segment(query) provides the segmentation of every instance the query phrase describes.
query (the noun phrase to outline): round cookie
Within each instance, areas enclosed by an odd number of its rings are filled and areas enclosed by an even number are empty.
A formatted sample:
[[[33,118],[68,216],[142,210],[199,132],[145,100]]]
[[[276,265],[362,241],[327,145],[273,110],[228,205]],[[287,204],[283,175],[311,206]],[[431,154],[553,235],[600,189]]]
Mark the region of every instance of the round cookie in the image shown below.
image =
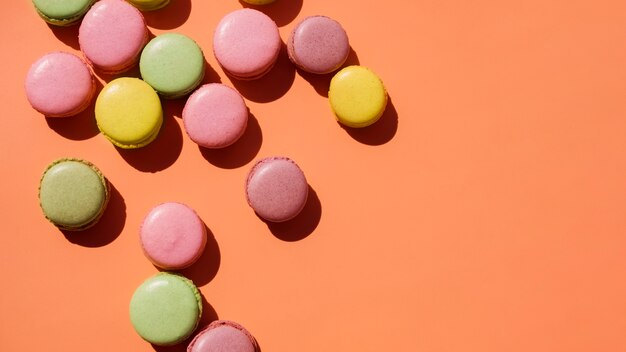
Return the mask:
[[[216,320],[211,323],[204,329],[198,333],[190,343],[186,352],[258,352],[258,345],[254,337],[242,326],[236,322],[225,320]]]
[[[331,81],[328,96],[331,107],[338,121],[348,127],[359,128],[368,126],[376,122],[383,114],[387,104],[388,96],[385,88],[379,77],[369,69],[362,66],[347,66],[335,74]]]
[[[344,64],[350,52],[350,47],[347,34],[340,24],[336,21],[326,16],[310,16],[301,21],[294,29],[291,33],[287,45],[290,60],[298,67],[304,71],[316,74],[324,74],[332,72],[336,70]]]
[[[240,0],[242,1],[249,4],[254,5],[266,5],[274,2],[276,0]]]
[[[79,30],[79,42],[81,50],[87,60],[95,68],[107,74],[114,74],[124,72],[131,68],[138,62],[140,53],[148,40],[148,32],[144,18],[140,11],[123,0],[100,0],[88,11],[81,23]]]
[[[298,215],[304,207],[308,196],[308,184],[303,172],[293,160],[285,157],[270,157],[258,161],[249,172],[246,183],[246,192],[247,202],[260,217],[270,222],[283,222],[291,219]]]
[[[95,114],[97,125],[102,134],[115,145],[121,148],[130,149],[142,147],[153,141],[157,136],[163,121],[163,114],[161,104],[158,96],[151,86],[138,78],[122,77],[109,82],[101,91],[96,101]]]
[[[65,52],[53,52],[44,55],[35,62],[28,71],[25,82],[26,95],[29,102],[34,109],[48,117],[65,117],[75,115],[85,110],[92,101],[96,88],[94,78],[91,71],[86,63],[76,55]]]
[[[169,4],[170,0],[128,0],[128,2],[137,8],[142,11],[150,11],[159,9],[164,7]]]
[[[245,8],[230,13],[223,17],[216,27],[213,40],[213,49],[215,57],[225,72],[234,78],[242,80],[253,80],[261,77],[271,70],[277,59],[280,51],[281,41],[276,23],[268,16],[257,10]]]
[[[41,177],[38,194],[40,206],[46,218],[60,229],[76,231],[84,230],[96,224],[102,215],[108,203],[110,191],[108,182],[98,168],[90,162],[81,159],[71,158],[63,158],[52,162],[46,169]]]
[[[174,345],[183,341],[189,337],[196,328],[202,313],[202,299],[199,291],[192,281],[180,275],[166,272],[161,272],[144,281],[135,291],[131,299],[129,309],[131,323],[138,334],[145,340],[155,345],[164,346]]]
[[[88,10],[96,0],[66,0],[62,1],[56,0],[31,0],[40,17],[47,22],[53,25],[60,26],[67,26],[77,23]]]
[[[206,148],[221,148],[229,146],[239,139],[245,131],[248,119],[248,108],[238,91],[225,85],[217,83],[211,83],[198,88],[188,99],[183,110],[182,115],[185,131],[192,140],[199,145]]]
[[[166,33],[153,38],[145,47],[141,55],[139,65],[142,78],[149,84],[161,95],[166,98],[176,98],[187,94],[194,90],[201,82],[204,76],[205,69],[204,64],[204,57],[201,49],[195,41],[184,35],[176,33]]]

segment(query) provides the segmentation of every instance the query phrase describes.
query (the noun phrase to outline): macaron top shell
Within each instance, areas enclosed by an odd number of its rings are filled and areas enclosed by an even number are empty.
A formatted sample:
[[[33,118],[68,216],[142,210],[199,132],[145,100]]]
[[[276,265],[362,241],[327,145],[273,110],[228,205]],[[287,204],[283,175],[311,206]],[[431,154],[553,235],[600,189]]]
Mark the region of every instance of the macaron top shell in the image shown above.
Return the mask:
[[[308,72],[319,74],[323,74],[332,72],[339,68],[346,60],[349,54],[350,48],[347,34],[340,24],[336,21],[328,17],[322,16],[312,16],[306,18],[298,24],[291,34],[288,46],[288,50],[290,58],[298,67]]]
[[[32,0],[32,1],[40,16],[48,22],[57,25],[69,25],[74,23],[84,15],[95,0],[66,0],[62,1],[58,0]]]
[[[130,68],[138,61],[141,51],[148,40],[148,32],[144,18],[140,11],[123,0],[101,0],[90,9],[82,20],[79,30],[79,43],[82,51],[89,62],[95,67],[106,73],[120,73]]]
[[[200,146],[208,148],[222,148],[230,145],[240,138],[245,131],[248,119],[248,110],[242,97],[236,90],[225,85],[217,83],[211,83],[203,86],[196,90],[188,99],[182,113],[185,130],[191,139]]]
[[[144,219],[140,229],[140,239],[143,251],[151,262],[161,268],[171,270],[182,269],[194,263],[202,253],[206,244],[207,236],[204,224],[193,209],[181,203],[169,202],[158,205],[152,209]]]
[[[25,87],[27,99],[34,109],[49,117],[63,117],[77,114],[88,107],[95,92],[95,83],[91,72],[87,64],[80,58],[73,54],[65,52],[53,52],[44,55],[35,62],[28,71],[25,82]]]
[[[237,323],[225,320],[216,320],[203,330],[197,334],[187,348],[187,352],[256,352],[258,349],[258,344],[254,338],[244,327]]]
[[[213,48],[216,58],[222,67],[230,74],[236,78],[245,79],[256,79],[274,65],[280,51],[281,42],[277,25],[272,19],[260,11],[246,8],[234,11],[223,17],[215,30],[213,42]]]

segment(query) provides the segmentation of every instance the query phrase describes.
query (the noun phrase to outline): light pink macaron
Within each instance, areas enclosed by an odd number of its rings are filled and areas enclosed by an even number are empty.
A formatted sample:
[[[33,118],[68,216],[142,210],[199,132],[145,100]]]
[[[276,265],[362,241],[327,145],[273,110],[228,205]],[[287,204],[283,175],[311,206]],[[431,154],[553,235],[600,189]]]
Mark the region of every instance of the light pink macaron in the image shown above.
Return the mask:
[[[147,258],[155,265],[163,269],[170,270],[183,269],[191,265],[201,256],[207,241],[206,227],[195,211],[184,203],[168,202],[159,205],[152,209],[144,219],[140,229],[140,240],[143,251]]]
[[[77,56],[66,52],[53,52],[44,55],[35,62],[28,71],[25,82],[25,87],[27,99],[34,109],[48,117],[65,117],[75,115],[86,109],[92,101],[96,89],[93,75],[87,63]]]
[[[280,51],[281,41],[277,25],[270,17],[257,10],[245,8],[230,13],[223,17],[218,24],[214,34],[213,43],[213,50],[217,60],[226,73],[237,79],[244,80],[253,80],[261,77],[271,70],[277,59]]]
[[[107,74],[114,74],[124,72],[131,68],[138,62],[140,54],[148,39],[148,32],[144,18],[141,12],[133,6],[123,0],[100,0],[92,6],[83,19],[79,29],[79,45],[87,61],[91,63],[93,67]]]
[[[229,146],[238,140],[245,131],[248,119],[248,109],[241,95],[235,89],[219,83],[210,83],[198,88],[188,99],[182,113],[183,124],[186,132],[193,141],[204,148],[221,148]]]
[[[259,351],[258,343],[251,333],[241,325],[233,321],[223,320],[215,320],[197,334],[187,347],[187,352],[255,352]]]

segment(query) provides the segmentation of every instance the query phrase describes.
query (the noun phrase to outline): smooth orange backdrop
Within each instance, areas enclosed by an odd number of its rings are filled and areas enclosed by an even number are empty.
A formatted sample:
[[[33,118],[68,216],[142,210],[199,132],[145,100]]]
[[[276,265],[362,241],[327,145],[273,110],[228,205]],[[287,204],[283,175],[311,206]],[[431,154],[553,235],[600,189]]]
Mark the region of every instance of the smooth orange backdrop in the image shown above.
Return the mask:
[[[278,24],[284,42],[299,19],[321,13],[342,22],[354,49],[348,62],[368,66],[383,78],[391,98],[386,114],[377,124],[362,130],[345,130],[334,121],[325,94],[331,76],[310,76],[294,70],[283,51],[275,69],[261,81],[241,83],[226,77],[210,50],[213,30],[223,14],[245,6],[237,1],[173,0],[167,8],[145,15],[152,34],[174,31],[192,36],[205,51],[208,67],[206,82],[220,81],[242,91],[252,115],[247,133],[234,147],[219,151],[200,150],[185,134],[180,116],[185,100],[164,101],[165,125],[157,141],[142,150],[120,151],[97,133],[92,107],[79,116],[60,120],[46,119],[30,107],[24,94],[23,81],[30,64],[49,50],[78,52],[77,27],[51,28],[38,17],[28,0],[6,2],[0,37],[1,76],[0,160],[2,164],[0,262],[3,278],[0,294],[0,351],[184,351],[184,347],[156,348],[138,338],[128,319],[128,304],[135,287],[158,270],[144,258],[138,243],[138,226],[151,207],[163,201],[181,201],[195,208],[212,234],[204,256],[184,273],[198,284],[205,299],[203,325],[216,318],[236,320],[255,334],[264,352],[353,351],[513,352],[544,351],[625,351],[626,342],[626,3],[622,0],[438,1],[280,0],[264,9]],[[63,234],[44,219],[37,202],[37,183],[48,162],[63,156],[82,157],[95,163],[115,186],[111,203],[100,224],[85,233]],[[304,214],[286,225],[267,225],[246,204],[243,186],[247,172],[256,159],[282,154],[295,159],[305,172],[313,192]],[[100,75],[101,83],[113,78]]]

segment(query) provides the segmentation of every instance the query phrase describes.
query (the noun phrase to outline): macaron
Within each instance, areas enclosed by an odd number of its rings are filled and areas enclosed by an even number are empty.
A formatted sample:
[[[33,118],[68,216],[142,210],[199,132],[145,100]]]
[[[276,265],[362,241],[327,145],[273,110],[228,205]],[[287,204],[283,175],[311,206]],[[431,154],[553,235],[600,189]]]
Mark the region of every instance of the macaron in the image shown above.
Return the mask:
[[[234,89],[225,85],[217,83],[211,83],[198,88],[188,99],[182,112],[182,117],[185,130],[189,137],[200,146],[207,148],[221,148],[229,146],[239,139],[245,131],[248,119],[248,109],[240,93]]]
[[[164,7],[169,4],[170,0],[127,0],[128,2],[137,8],[142,11],[150,11],[159,9]]]
[[[242,1],[249,4],[254,5],[266,5],[274,2],[276,0],[240,0]]]
[[[39,203],[44,215],[49,221],[60,229],[74,231],[85,230],[96,224],[104,212],[109,199],[110,185],[99,169],[89,161],[75,158],[63,158],[54,161],[46,168],[41,178],[38,193]]]
[[[335,74],[330,83],[328,96],[331,108],[339,122],[349,127],[358,128],[369,126],[379,120],[385,110],[388,98],[387,92],[380,78],[372,71],[364,66],[347,66]]]
[[[298,23],[291,33],[287,45],[289,58],[296,66],[305,71],[316,74],[324,74],[332,72],[340,68],[346,60],[350,51],[350,45],[346,32],[338,22],[326,16],[310,16]]]
[[[182,203],[168,202],[156,206],[146,215],[140,228],[140,241],[144,254],[154,265],[167,270],[174,270],[186,268],[195,262],[203,252],[207,239],[207,235],[205,225],[193,209]]]
[[[44,55],[32,64],[26,76],[25,83],[26,98],[34,109],[48,117],[65,117],[75,115],[85,110],[91,102],[96,91],[95,80],[87,63],[77,56],[66,52],[53,52]]]
[[[156,138],[163,122],[163,114],[160,99],[152,87],[140,79],[127,77],[122,77],[109,82],[101,91],[96,99],[95,110],[95,116],[97,125],[102,134],[115,145],[121,148],[128,149],[138,148],[146,146]]]
[[[76,24],[88,10],[96,0],[65,0],[61,1],[57,0],[31,0],[40,17],[47,22],[53,25],[60,26],[66,26]]]
[[[258,344],[254,337],[241,325],[235,322],[226,320],[216,320],[211,323],[204,329],[197,334],[187,347],[187,352],[258,352]]]
[[[241,80],[253,80],[261,77],[271,70],[277,59],[280,51],[281,41],[276,23],[268,16],[258,10],[244,8],[232,12],[223,17],[218,24],[214,33],[213,44],[214,55],[225,72],[234,78]]]
[[[140,11],[123,0],[100,0],[91,7],[81,22],[79,30],[79,42],[80,48],[88,62],[95,68],[106,74],[116,74],[126,71],[131,68],[138,62],[140,53],[148,40],[148,32],[144,18]]]
[[[283,222],[292,219],[300,213],[306,204],[309,188],[304,173],[294,161],[286,157],[268,157],[257,162],[249,172],[246,183],[246,195],[248,203],[258,216],[268,221],[275,222]]]
[[[187,36],[176,33],[166,33],[153,38],[145,47],[141,55],[139,65],[142,78],[149,84],[161,95],[165,98],[176,98],[188,94],[200,84],[205,72],[204,57],[201,49],[195,41]]]
[[[196,328],[202,313],[202,299],[199,291],[192,281],[181,275],[167,272],[161,272],[144,281],[135,291],[131,299],[129,310],[131,322],[136,332],[145,340],[155,345],[166,346],[178,344],[188,338]]]

